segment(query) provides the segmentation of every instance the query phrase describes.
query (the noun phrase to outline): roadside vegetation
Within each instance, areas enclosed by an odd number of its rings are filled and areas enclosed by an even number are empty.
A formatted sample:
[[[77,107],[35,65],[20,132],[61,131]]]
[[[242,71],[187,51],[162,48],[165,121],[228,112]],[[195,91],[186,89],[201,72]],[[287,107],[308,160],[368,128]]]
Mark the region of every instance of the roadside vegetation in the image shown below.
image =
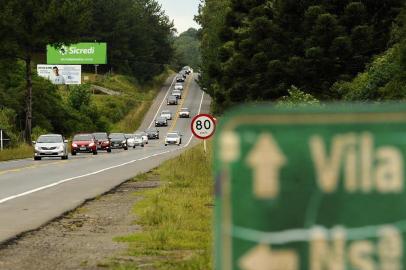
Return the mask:
[[[283,97],[290,96],[289,90],[293,87],[321,101],[372,101],[405,99],[406,43],[406,8],[404,0],[360,1],[349,0],[337,1],[301,1],[300,5],[295,1],[256,1],[206,0],[201,5],[199,14],[196,19],[202,27],[200,33],[202,57],[202,71],[201,84],[214,99],[214,111],[221,112],[236,104],[260,101],[278,101]]]
[[[129,243],[128,255],[136,257],[146,265],[150,265],[155,269],[191,270],[196,269],[212,270],[212,231],[213,183],[211,157],[211,146],[208,153],[204,154],[202,145],[198,145],[174,159],[168,161],[150,173],[138,176],[134,181],[158,180],[162,183],[159,188],[137,192],[137,196],[144,198],[135,204],[134,211],[136,218],[136,223],[142,226],[142,231],[130,235],[119,237],[116,241]],[[119,270],[130,270],[141,269],[136,265],[116,260],[112,265],[112,269]]]

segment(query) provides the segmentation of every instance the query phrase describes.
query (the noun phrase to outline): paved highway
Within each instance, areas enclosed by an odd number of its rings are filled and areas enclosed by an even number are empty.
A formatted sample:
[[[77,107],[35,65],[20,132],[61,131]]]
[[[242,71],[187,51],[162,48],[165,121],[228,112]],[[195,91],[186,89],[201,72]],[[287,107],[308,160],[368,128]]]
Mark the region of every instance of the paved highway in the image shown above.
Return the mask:
[[[188,147],[196,143],[190,131],[190,125],[191,119],[177,119],[176,112],[182,107],[190,108],[192,117],[200,112],[209,112],[210,98],[202,92],[195,80],[197,75],[189,75],[186,82],[182,100],[178,106],[166,106],[166,98],[174,84],[174,77],[169,78],[159,93],[141,125],[140,130],[153,126],[156,115],[164,109],[170,110],[176,116],[169,123],[168,127],[159,128],[160,132],[160,140],[150,140],[148,145],[127,151],[115,150],[111,153],[99,152],[100,155],[80,154],[65,161],[54,159],[44,159],[40,161],[35,161],[28,159],[5,162],[0,162],[0,243],[11,239],[24,232],[36,229],[62,214],[75,208],[87,200],[93,198],[110,190],[116,186],[140,173],[146,172],[157,166],[166,160],[179,154]],[[167,131],[180,131],[183,135],[181,146],[164,146],[164,138]]]

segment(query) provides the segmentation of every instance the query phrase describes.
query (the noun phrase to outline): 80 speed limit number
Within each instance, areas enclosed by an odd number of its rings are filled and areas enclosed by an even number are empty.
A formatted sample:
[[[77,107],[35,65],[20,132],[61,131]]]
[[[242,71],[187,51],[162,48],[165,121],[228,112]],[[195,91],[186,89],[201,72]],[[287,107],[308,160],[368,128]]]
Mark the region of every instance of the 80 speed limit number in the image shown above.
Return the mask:
[[[210,138],[214,134],[216,126],[216,122],[213,116],[206,114],[200,114],[193,118],[191,125],[191,129],[194,136],[200,139],[206,139]]]

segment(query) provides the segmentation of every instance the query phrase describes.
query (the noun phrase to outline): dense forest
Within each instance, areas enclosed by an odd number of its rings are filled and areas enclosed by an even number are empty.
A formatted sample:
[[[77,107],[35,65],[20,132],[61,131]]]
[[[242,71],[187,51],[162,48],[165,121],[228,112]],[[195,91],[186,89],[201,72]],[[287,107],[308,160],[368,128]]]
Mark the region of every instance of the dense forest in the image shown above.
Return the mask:
[[[155,77],[167,69],[168,64],[174,62],[175,52],[175,28],[156,0],[46,0],[3,0],[0,6],[0,124],[15,141],[21,138],[24,130],[27,142],[31,140],[31,127],[38,132],[44,131],[61,133],[67,135],[78,131],[107,130],[107,118],[90,100],[88,86],[70,87],[68,92],[64,91],[36,75],[35,66],[45,62],[45,52],[47,43],[57,46],[79,42],[106,42],[108,46],[108,64],[99,67],[99,71],[126,74],[137,84],[147,84]],[[94,66],[82,66],[84,70],[92,71]],[[128,107],[135,102],[119,101]]]
[[[200,42],[198,35],[199,33],[197,29],[191,28],[186,31],[180,34],[174,41],[176,65],[180,68],[184,66],[190,66],[196,70],[201,66]]]
[[[321,100],[375,100],[404,98],[406,94],[404,85],[405,57],[405,4],[404,0],[356,1],[347,0],[333,1],[308,0],[304,1],[274,0],[203,0],[196,20],[202,25],[200,37],[202,48],[202,84],[214,98],[216,111],[221,111],[233,104],[250,101],[279,100],[293,91],[301,91]]]

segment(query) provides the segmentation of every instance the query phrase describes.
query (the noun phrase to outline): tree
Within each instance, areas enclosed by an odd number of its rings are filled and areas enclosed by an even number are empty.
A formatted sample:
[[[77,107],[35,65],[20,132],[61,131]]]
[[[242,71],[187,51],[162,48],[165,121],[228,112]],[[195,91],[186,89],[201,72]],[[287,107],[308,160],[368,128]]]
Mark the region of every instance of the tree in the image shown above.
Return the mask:
[[[195,28],[191,28],[186,31],[182,33],[177,37],[175,38],[174,45],[176,53],[177,69],[187,65],[195,69],[199,68],[201,64],[200,47],[200,43],[198,39],[198,30],[194,29]]]
[[[224,108],[235,103],[263,100],[275,100],[287,95],[289,86],[293,84],[306,93],[310,93],[318,99],[334,99],[336,93],[330,89],[337,80],[350,80],[363,70],[374,56],[385,51],[390,38],[391,26],[404,4],[404,0],[363,1],[341,0],[328,1],[314,0],[295,1],[291,0],[229,0],[221,10],[212,10],[218,6],[209,0],[200,9],[198,21],[202,26],[203,78],[203,82],[214,99],[217,108]],[[206,36],[210,37],[209,41],[216,42],[206,43]]]
[[[31,65],[34,55],[45,51],[46,45],[50,44],[56,46],[73,43],[79,41],[89,23],[90,16],[88,7],[91,2],[90,0],[28,0],[24,1],[14,0],[3,0],[0,9],[0,26],[2,37],[0,58],[12,58],[24,60],[25,66],[26,94],[26,103],[25,136],[27,142],[31,143],[32,117],[32,91],[33,85]]]

